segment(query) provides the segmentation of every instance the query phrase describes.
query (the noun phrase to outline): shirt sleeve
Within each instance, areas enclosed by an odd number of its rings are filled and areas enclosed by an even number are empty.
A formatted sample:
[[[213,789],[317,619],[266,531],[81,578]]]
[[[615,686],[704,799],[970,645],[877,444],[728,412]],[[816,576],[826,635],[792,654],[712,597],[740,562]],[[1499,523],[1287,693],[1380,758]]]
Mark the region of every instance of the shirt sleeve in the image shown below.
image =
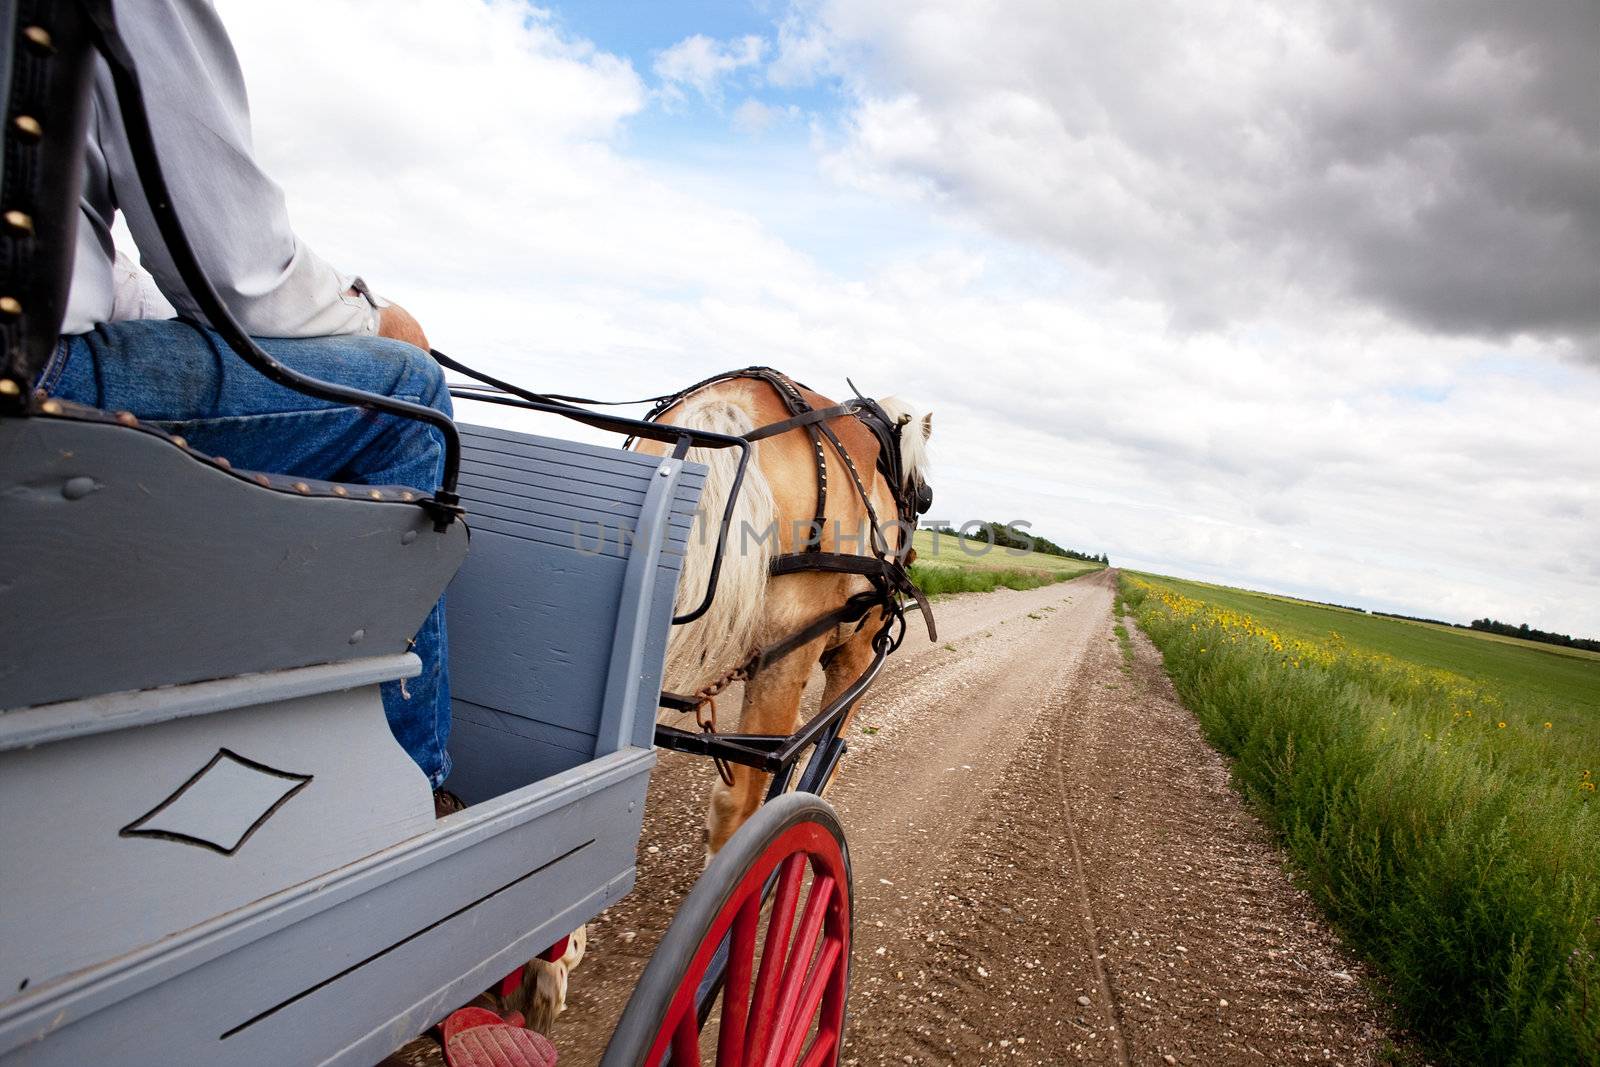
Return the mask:
[[[167,186],[197,257],[217,291],[246,331],[257,336],[302,337],[377,332],[377,311],[364,297],[348,294],[354,278],[338,271],[298,239],[291,228],[282,191],[260,168],[253,154],[247,96],[237,56],[214,8],[204,0],[119,0],[116,18],[137,66]],[[99,66],[95,105],[100,110],[101,140],[116,206],[124,212],[145,266],[164,295],[185,317],[203,318],[167,252],[138,180],[107,69]]]

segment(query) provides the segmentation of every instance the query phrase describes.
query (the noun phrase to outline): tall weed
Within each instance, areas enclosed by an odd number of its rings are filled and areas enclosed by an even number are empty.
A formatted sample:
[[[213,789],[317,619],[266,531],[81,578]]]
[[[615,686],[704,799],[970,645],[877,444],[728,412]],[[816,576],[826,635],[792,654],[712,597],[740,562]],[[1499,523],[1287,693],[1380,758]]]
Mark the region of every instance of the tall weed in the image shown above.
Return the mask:
[[[1140,624],[1164,654],[1167,672],[1213,744],[1234,760],[1235,783],[1277,830],[1307,886],[1350,942],[1378,966],[1406,1023],[1444,1063],[1600,1064],[1600,815],[1591,768],[1574,765],[1555,729],[1510,712],[1502,697],[1443,671],[1345,647],[1335,634],[1324,642],[1287,641],[1239,612],[1209,605],[1151,583],[1123,577],[1123,593]]]

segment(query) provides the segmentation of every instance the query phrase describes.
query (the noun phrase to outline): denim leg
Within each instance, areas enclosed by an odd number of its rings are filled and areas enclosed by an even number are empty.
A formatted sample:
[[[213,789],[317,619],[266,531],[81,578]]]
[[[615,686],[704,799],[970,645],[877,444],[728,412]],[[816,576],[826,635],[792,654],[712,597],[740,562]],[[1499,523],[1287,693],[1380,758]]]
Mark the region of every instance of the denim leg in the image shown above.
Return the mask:
[[[389,725],[397,740],[428,776],[432,787],[438,788],[450,773],[451,763],[447,747],[450,733],[450,696],[445,619],[445,602],[443,596],[429,614],[415,637],[413,649],[421,661],[421,674],[403,683],[387,682],[380,687]]]
[[[54,396],[108,410],[126,410],[185,438],[196,450],[225,457],[237,468],[357,484],[410,486],[432,493],[442,479],[444,443],[438,430],[416,421],[307,397],[270,381],[239,359],[214,332],[181,320],[142,320],[101,325],[89,334],[66,337],[38,385]],[[259,338],[257,343],[285,365],[314,377],[432,406],[448,414],[452,409],[441,369],[426,353],[401,342],[372,337],[329,337],[304,339]],[[413,646],[423,665],[418,678],[382,686],[384,709],[396,738],[437,787],[448,773],[449,691],[442,599],[423,623]]]

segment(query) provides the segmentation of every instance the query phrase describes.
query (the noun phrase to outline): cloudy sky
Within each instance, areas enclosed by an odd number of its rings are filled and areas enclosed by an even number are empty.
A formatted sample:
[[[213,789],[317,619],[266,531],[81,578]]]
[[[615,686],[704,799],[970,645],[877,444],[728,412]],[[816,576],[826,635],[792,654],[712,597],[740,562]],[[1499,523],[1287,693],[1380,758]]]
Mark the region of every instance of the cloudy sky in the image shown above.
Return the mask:
[[[299,232],[322,253],[414,310],[440,348],[538,388],[614,396],[660,393],[722,369],[765,362],[837,396],[847,374],[869,392],[900,394],[935,412],[936,518],[1028,519],[1046,536],[1135,567],[1460,622],[1481,614],[1600,636],[1600,62],[1600,14],[1592,0],[1185,0],[944,0],[517,3],[510,0],[222,0],[251,88],[258,152],[286,188]]]

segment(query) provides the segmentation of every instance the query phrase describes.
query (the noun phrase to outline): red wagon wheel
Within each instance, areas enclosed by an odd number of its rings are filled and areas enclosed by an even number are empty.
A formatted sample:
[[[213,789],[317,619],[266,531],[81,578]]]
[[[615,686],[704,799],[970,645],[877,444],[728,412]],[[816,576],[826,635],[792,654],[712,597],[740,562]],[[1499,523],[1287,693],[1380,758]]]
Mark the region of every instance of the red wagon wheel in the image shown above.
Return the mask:
[[[821,1067],[838,1062],[844,1029],[852,928],[850,865],[842,831],[832,807],[813,794],[793,792],[761,807],[713,860],[686,899],[640,979],[602,1060],[604,1067],[684,1067],[708,1063],[726,1067]]]

